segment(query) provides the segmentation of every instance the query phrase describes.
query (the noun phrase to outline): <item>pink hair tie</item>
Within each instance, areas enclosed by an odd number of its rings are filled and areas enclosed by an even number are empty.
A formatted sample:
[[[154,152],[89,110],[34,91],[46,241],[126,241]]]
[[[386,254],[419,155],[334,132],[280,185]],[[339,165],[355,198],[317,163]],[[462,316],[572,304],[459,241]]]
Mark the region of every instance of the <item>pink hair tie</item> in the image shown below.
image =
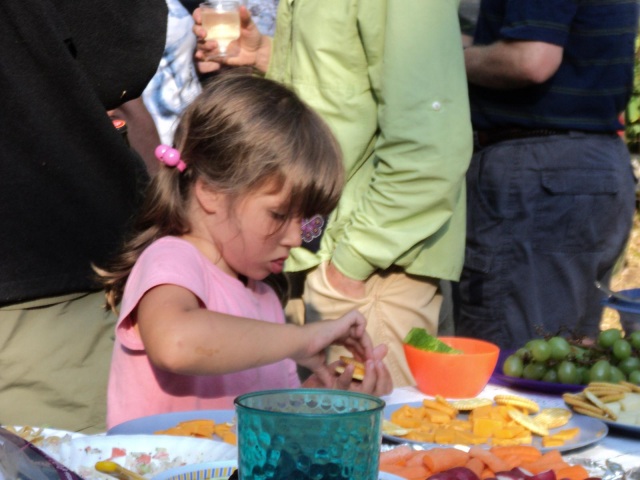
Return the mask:
[[[170,167],[176,167],[181,173],[185,170],[187,166],[185,162],[181,160],[179,151],[174,148],[170,147],[166,145],[162,144],[155,148],[155,155],[161,162]]]

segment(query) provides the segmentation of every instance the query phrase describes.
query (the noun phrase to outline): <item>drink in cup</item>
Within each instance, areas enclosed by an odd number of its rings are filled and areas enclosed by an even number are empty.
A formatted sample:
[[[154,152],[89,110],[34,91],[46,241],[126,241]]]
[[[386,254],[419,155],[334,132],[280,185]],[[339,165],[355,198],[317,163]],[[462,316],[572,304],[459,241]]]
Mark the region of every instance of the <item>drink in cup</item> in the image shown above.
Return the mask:
[[[201,18],[203,28],[207,31],[206,40],[216,40],[219,48],[219,53],[215,57],[223,57],[227,55],[227,49],[230,42],[236,39],[240,36],[240,21],[239,12],[240,2],[237,0],[210,0],[200,4]]]
[[[377,397],[348,391],[313,389],[288,389],[253,392],[235,399],[238,433],[238,471],[240,480],[278,479],[351,480],[378,480],[379,456],[382,437],[381,429],[382,413],[385,403]]]

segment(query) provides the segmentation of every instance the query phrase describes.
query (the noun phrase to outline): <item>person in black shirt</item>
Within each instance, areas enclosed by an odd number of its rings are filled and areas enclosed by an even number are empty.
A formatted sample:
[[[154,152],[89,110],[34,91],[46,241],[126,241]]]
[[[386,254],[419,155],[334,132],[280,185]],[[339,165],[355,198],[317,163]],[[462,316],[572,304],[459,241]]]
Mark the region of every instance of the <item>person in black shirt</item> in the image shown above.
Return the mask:
[[[94,278],[92,264],[100,264],[117,251],[148,178],[142,159],[127,146],[106,112],[138,97],[156,69],[164,49],[167,13],[165,0],[3,0],[0,4],[0,126],[0,361],[0,408],[3,424],[42,425],[76,431],[99,431],[104,428],[107,378],[115,318],[101,309],[105,298]]]

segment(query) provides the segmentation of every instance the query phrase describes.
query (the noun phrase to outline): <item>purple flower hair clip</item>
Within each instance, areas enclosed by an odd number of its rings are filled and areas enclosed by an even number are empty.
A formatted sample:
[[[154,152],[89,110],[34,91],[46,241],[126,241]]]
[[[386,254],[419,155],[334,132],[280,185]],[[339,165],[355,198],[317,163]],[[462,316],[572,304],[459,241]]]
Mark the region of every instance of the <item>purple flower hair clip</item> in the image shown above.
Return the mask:
[[[169,167],[176,167],[181,173],[185,170],[187,166],[185,162],[181,160],[179,151],[176,149],[166,145],[162,144],[155,148],[155,155],[159,161],[163,163]]]

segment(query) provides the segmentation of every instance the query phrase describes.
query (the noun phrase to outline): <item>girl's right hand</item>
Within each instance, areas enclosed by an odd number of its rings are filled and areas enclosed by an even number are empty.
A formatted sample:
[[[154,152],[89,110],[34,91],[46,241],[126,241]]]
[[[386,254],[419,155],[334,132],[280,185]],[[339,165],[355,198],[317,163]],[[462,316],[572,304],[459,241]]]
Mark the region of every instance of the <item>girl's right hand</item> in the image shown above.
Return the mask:
[[[326,369],[326,361],[325,349],[331,345],[341,345],[348,349],[358,360],[364,360],[368,358],[372,358],[373,344],[366,331],[366,320],[360,312],[354,310],[336,320],[327,320],[306,324],[300,327],[304,333],[304,349],[292,357],[296,362],[314,372],[320,372],[323,368]]]
[[[338,361],[328,366],[328,370],[332,373],[326,376],[324,370],[318,373],[314,373],[305,381],[303,386],[307,388],[321,388],[347,390],[379,396],[390,394],[393,388],[393,382],[391,376],[383,361],[388,351],[387,345],[382,344],[375,347],[373,351],[373,358],[369,359],[365,361],[365,367],[366,373],[361,381],[357,381],[353,379],[354,368],[353,365],[347,365],[344,372],[338,377],[335,372],[336,367],[342,362]]]
[[[335,366],[326,365],[325,349],[331,345],[343,345],[358,360],[363,362],[372,361],[377,365],[379,358],[386,356],[386,346],[381,354],[379,348],[375,353],[372,341],[366,330],[366,319],[359,311],[353,310],[336,320],[328,320],[307,324],[302,327],[308,339],[306,351],[295,357],[295,361],[313,372],[317,380],[327,388],[340,388],[345,389],[351,382],[351,374],[344,376],[339,384],[331,385],[336,383]],[[383,367],[382,376],[384,384],[391,383],[388,371]]]

